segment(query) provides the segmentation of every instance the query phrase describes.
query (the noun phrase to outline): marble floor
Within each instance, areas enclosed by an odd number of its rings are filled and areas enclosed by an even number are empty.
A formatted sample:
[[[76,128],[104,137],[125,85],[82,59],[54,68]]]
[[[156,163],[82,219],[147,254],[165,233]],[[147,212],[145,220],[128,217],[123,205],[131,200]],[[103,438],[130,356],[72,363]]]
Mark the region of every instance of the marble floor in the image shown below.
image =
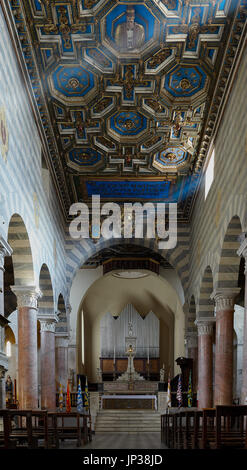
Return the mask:
[[[93,435],[92,442],[84,446],[83,445],[83,449],[163,449],[167,448],[161,441],[160,432],[155,432],[149,433],[146,432],[142,433],[137,433],[133,434],[125,433],[100,433]],[[61,444],[59,448],[75,448],[75,444],[68,441]]]

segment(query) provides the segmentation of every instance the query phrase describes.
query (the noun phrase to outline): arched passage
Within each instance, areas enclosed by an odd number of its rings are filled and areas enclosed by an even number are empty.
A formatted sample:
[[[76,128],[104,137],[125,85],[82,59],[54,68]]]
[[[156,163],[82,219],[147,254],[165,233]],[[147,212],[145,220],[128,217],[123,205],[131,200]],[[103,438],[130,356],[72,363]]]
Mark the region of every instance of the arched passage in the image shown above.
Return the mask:
[[[216,289],[214,293],[214,297],[216,304],[216,337],[215,360],[215,405],[231,405],[233,398],[233,334],[234,312],[234,306],[241,290],[238,286],[239,282],[239,277],[240,257],[236,254],[239,247],[239,237],[242,232],[241,222],[238,216],[234,216],[229,223],[225,234],[222,247],[217,279]]]
[[[19,214],[13,214],[10,220],[8,231],[8,242],[12,249],[12,266],[9,262],[9,273],[14,280],[14,284],[11,288],[17,298],[18,318],[18,394],[19,404],[21,408],[38,408],[38,402],[37,345],[37,305],[38,291],[34,283],[34,273],[32,252],[28,233],[24,222],[22,218]],[[13,298],[11,302],[13,306]]]
[[[52,317],[54,316],[54,305],[53,290],[51,278],[49,270],[46,264],[43,264],[40,271],[39,284],[40,289],[42,294],[42,296],[39,300],[38,304],[39,308],[39,316],[43,316]]]
[[[239,218],[236,214],[229,223],[225,234],[221,251],[220,259],[216,282],[217,289],[226,288],[233,288],[238,287],[239,268],[240,262],[240,258],[237,254],[237,250],[239,249],[239,237],[242,232],[242,228],[241,223]]]
[[[113,316],[118,316],[127,304],[131,304],[144,318],[151,310],[160,319],[160,346],[161,362],[164,361],[167,370],[169,366],[173,367],[174,359],[184,354],[184,316],[181,303],[175,291],[170,284],[159,276],[149,273],[144,278],[130,279],[120,279],[112,274],[105,275],[93,283],[86,293],[80,304],[78,312],[78,329],[81,322],[81,315],[83,311],[84,323],[85,370],[82,369],[81,354],[81,342],[77,342],[78,354],[78,372],[82,373],[86,372],[90,380],[96,380],[96,371],[99,366],[100,348],[100,320],[108,312]]]
[[[21,216],[15,213],[11,218],[9,223],[8,236],[8,242],[13,250],[12,256],[13,264],[15,286],[34,286],[34,274],[32,253],[29,238],[25,224]]]

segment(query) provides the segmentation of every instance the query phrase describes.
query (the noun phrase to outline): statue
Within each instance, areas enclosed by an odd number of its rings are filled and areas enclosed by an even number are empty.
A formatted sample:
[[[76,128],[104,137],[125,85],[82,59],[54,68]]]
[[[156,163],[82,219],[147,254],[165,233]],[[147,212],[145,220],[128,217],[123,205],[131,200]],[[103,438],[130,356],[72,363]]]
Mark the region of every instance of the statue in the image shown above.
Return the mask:
[[[115,32],[114,38],[116,43],[120,50],[126,51],[129,50],[137,49],[141,47],[145,40],[145,31],[143,26],[135,22],[135,9],[128,5],[126,13],[126,22],[118,25]]]
[[[7,375],[6,383],[5,387],[6,391],[6,401],[10,403],[12,403],[13,395],[13,383],[11,378],[10,375]]]
[[[100,367],[98,368],[97,369],[97,381],[98,383],[102,383],[102,372]]]
[[[164,382],[165,376],[165,368],[163,363],[163,366],[160,370],[160,382]]]

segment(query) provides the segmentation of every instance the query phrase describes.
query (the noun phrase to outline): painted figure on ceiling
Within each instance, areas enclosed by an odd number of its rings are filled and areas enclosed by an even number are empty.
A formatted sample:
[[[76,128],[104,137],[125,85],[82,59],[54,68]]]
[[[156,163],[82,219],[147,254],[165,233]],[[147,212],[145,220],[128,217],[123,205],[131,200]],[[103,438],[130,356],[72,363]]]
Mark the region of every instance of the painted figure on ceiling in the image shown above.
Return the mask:
[[[145,31],[143,26],[135,22],[135,9],[128,5],[126,13],[126,22],[119,24],[116,29],[114,39],[120,50],[126,51],[134,49],[137,49],[141,47],[145,40]]]

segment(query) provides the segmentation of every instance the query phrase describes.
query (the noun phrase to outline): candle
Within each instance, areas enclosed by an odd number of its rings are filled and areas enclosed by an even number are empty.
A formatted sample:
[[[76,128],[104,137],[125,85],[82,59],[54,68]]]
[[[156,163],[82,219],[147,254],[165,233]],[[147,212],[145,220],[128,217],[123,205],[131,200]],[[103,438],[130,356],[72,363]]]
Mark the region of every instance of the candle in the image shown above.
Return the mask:
[[[149,345],[147,348],[147,361],[149,365]]]
[[[113,358],[114,361],[114,365],[115,363],[115,344],[114,347],[114,360]]]

